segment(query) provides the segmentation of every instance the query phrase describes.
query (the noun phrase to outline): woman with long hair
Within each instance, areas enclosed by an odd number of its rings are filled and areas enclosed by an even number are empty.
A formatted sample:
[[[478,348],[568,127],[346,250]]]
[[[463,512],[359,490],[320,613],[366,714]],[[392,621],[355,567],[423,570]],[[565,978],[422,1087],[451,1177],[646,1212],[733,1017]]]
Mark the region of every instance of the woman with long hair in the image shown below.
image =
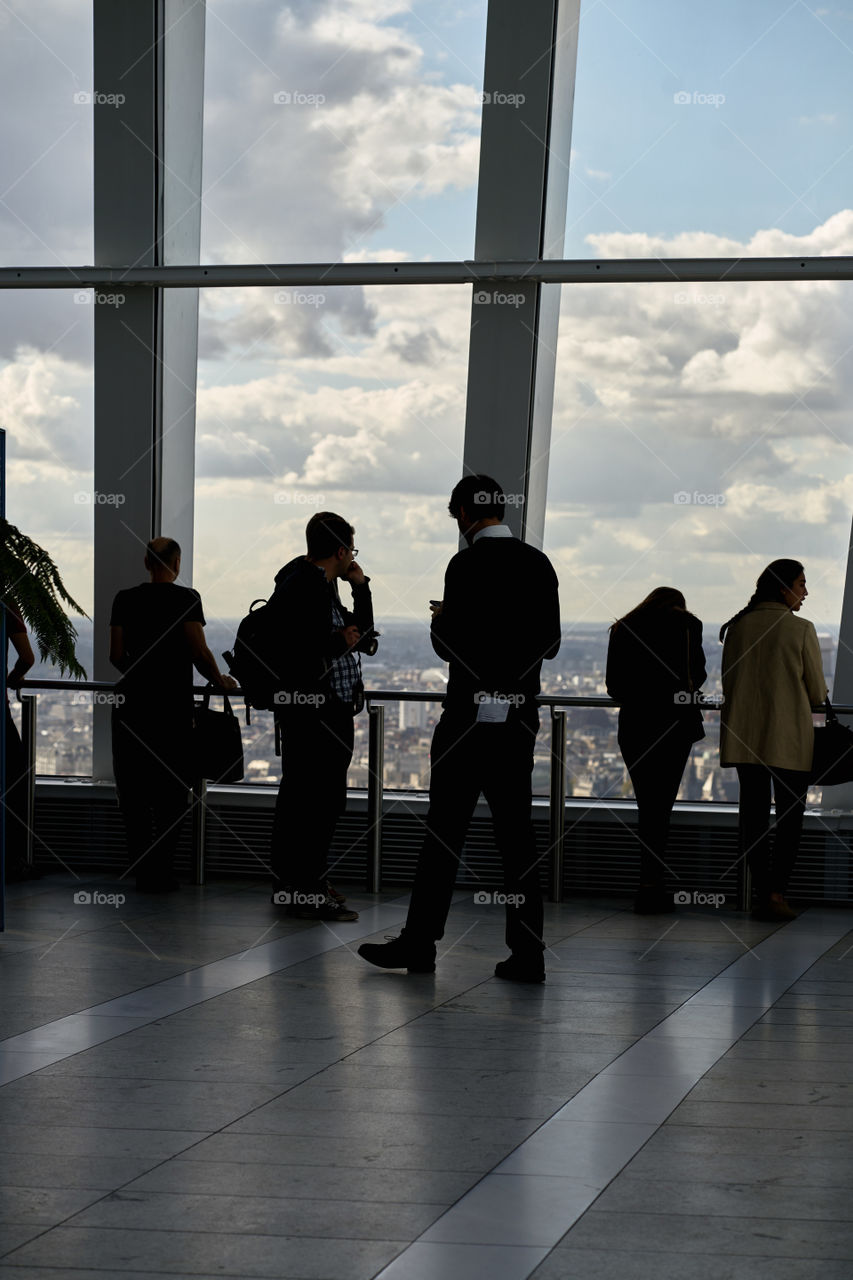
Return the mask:
[[[637,606],[611,625],[605,684],[609,695],[620,704],[618,742],[633,785],[637,806],[640,849],[640,882],[633,906],[636,913],[655,913],[674,910],[673,893],[667,892],[665,855],[671,814],[692,744],[705,736],[697,696],[706,675],[701,621],[687,610],[684,595],[673,587],[657,587]]]
[[[747,858],[755,892],[754,918],[784,922],[796,916],[784,898],[798,851],[814,746],[812,705],[823,702],[827,694],[818,639],[813,623],[795,617],[808,594],[802,563],[789,559],[774,560],[761,573],[750,601],[721,628],[723,698],[720,743],[720,766],[737,768],[739,783],[739,829],[741,856]],[[775,832],[771,850],[769,826],[771,787],[776,809]]]

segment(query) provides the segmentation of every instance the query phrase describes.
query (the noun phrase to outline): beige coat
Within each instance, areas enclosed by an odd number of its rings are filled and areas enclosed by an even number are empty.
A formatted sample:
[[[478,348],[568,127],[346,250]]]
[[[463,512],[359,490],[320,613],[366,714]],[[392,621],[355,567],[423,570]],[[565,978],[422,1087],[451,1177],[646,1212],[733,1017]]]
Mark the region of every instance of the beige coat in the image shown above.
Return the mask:
[[[827,693],[817,635],[812,622],[799,618],[783,603],[763,602],[731,626],[726,634],[722,660],[723,706],[721,715],[720,762],[723,767],[746,763],[803,771],[811,769],[813,750],[813,725],[811,705],[823,702]]]

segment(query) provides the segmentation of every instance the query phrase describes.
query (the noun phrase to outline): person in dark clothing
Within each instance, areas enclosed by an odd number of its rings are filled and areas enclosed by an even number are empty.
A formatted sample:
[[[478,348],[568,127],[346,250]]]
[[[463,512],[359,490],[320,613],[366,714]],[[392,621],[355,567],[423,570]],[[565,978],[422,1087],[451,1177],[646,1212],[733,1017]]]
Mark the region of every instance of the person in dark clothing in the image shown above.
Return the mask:
[[[639,913],[658,913],[674,910],[673,894],[667,892],[665,855],[671,814],[692,744],[704,737],[699,691],[706,676],[701,621],[687,611],[683,594],[672,587],[659,587],[611,627],[606,670],[607,694],[621,704],[618,725],[618,742],[632,782],[637,806],[637,823],[640,848],[640,881],[633,908]]]
[[[363,944],[358,954],[380,967],[432,973],[435,966],[435,942],[443,935],[467,829],[481,791],[488,802],[503,863],[506,894],[506,942],[512,955],[495,967],[497,977],[532,983],[544,981],[543,905],[539,879],[539,863],[531,817],[533,752],[539,721],[537,701],[542,660],[557,655],[561,639],[557,578],[548,559],[537,549],[514,538],[502,522],[506,499],[498,483],[486,475],[466,476],[454,489],[448,506],[468,544],[447,565],[443,602],[434,608],[430,638],[437,655],[450,663],[446,696],[432,742],[429,811],[406,923],[401,935],[385,944]]]
[[[353,526],[334,512],[320,512],[306,526],[307,554],[294,558],[278,572],[271,602],[280,626],[282,686],[275,698],[282,748],[282,777],[277,798],[272,840],[273,901],[287,906],[297,918],[345,922],[359,919],[356,912],[345,909],[345,899],[329,886],[329,851],[337,820],[346,807],[347,775],[353,752],[353,719],[364,703],[359,652],[376,652],[370,582],[356,559]],[[343,579],[352,589],[353,611],[346,610],[339,597],[338,584]]]
[[[110,661],[122,674],[115,690],[112,723],[113,762],[118,801],[125,824],[130,862],[140,892],[159,892],[179,888],[171,869],[194,775],[193,728],[193,666],[214,685],[226,691],[236,687],[236,682],[221,672],[203,637],[204,617],[199,592],[176,583],[180,570],[180,546],[172,539],[161,537],[148,543],[144,562],[150,581],[116,593],[110,617]]]
[[[7,692],[6,713],[6,754],[3,793],[3,806],[5,813],[5,881],[9,883],[38,877],[38,873],[27,863],[28,806],[27,776],[28,768],[25,751],[10,709]],[[17,655],[17,661],[6,677],[7,691],[21,688],[26,672],[34,665],[35,658],[27,633],[25,622],[17,608],[9,599],[2,604],[5,614],[7,642],[11,644]]]

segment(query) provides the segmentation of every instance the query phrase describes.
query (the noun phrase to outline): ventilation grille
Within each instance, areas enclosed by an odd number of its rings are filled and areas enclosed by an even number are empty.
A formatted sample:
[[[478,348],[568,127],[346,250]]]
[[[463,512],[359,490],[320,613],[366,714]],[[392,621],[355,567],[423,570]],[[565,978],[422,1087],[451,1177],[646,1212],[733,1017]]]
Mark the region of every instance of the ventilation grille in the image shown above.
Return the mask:
[[[122,871],[127,864],[122,823],[114,801],[95,798],[36,797],[36,863],[45,872],[60,867]],[[638,869],[635,832],[622,821],[580,821],[568,809],[564,861],[564,893],[628,894],[636,888]],[[673,824],[667,858],[674,887],[690,892],[723,893],[731,904],[736,901],[738,876],[737,827],[698,822]],[[207,810],[205,844],[206,868],[209,875],[267,876],[273,819],[273,809],[224,804]],[[805,831],[789,893],[794,900],[853,902],[853,870],[851,866],[851,833],[818,829]],[[410,886],[423,836],[423,817],[398,810],[383,817],[382,885]],[[366,813],[348,811],[338,823],[331,852],[335,880],[343,884],[365,884],[369,857]],[[499,888],[503,878],[489,818],[475,817],[469,827],[457,884]],[[549,829],[547,819],[538,816],[534,821],[543,887],[547,884]],[[191,825],[188,819],[182,832],[178,853],[178,869],[188,875],[192,866]]]

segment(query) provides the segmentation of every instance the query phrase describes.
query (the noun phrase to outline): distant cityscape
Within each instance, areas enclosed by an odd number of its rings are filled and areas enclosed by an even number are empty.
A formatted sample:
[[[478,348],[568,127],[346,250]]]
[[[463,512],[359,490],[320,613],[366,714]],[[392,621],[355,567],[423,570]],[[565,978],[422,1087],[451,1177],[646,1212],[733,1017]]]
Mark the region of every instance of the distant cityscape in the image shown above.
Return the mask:
[[[427,625],[395,620],[378,623],[382,634],[378,655],[362,660],[366,689],[435,693],[434,702],[385,702],[384,786],[389,790],[425,792],[429,784],[429,749],[433,728],[440,714],[448,667],[432,651]],[[571,708],[568,717],[567,795],[576,797],[629,798],[634,794],[617,743],[617,711],[603,708]],[[41,777],[92,777],[92,693],[45,691],[38,694],[36,770]],[[608,635],[607,624],[564,625],[560,654],[542,668],[542,693],[583,696],[607,694],[604,683]],[[705,712],[705,738],[693,748],[678,799],[695,802],[737,802],[737,779],[734,769],[719,769],[719,712]],[[252,711],[250,725],[244,723],[242,698],[235,701],[241,720],[247,785],[277,786],[281,765],[275,754],[272,714]],[[544,709],[534,757],[533,794],[547,797],[550,787],[550,718]],[[365,711],[355,720],[355,748],[347,782],[354,790],[368,787],[368,718]],[[721,695],[718,625],[706,624],[705,641],[708,675],[703,689],[710,698]],[[223,651],[232,647],[237,624],[217,621],[206,626],[206,639],[224,670]],[[834,672],[837,635],[819,632],[825,675],[831,689]],[[92,626],[86,622],[79,627],[78,656],[92,675]],[[55,670],[39,665],[31,673],[34,679],[57,678]],[[809,795],[809,803],[820,803],[819,788]],[[19,719],[20,705],[12,698],[13,715]]]

